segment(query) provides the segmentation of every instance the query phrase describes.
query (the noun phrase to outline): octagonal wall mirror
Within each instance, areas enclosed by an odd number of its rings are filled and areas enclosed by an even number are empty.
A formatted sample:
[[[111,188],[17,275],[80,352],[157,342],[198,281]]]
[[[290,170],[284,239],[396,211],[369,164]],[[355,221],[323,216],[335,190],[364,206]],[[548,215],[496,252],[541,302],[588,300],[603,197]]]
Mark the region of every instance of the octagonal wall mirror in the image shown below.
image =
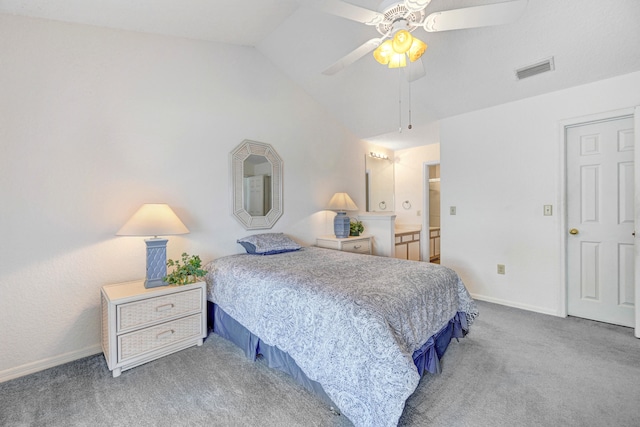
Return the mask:
[[[247,230],[254,229],[265,229],[272,228],[283,212],[282,181],[282,175],[283,163],[281,158],[270,144],[249,140],[245,140],[230,153],[231,162],[232,200],[233,215]]]

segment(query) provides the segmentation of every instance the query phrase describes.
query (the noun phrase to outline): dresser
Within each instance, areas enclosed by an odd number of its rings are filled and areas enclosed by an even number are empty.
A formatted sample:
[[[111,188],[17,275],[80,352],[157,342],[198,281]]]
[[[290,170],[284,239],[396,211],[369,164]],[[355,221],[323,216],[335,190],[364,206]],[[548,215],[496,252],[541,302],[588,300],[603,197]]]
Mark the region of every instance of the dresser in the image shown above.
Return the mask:
[[[350,236],[346,238],[338,238],[333,235],[319,236],[316,241],[316,246],[326,248],[349,252],[368,254],[372,254],[372,237],[363,235],[361,236]]]
[[[167,286],[146,289],[143,280],[131,282],[107,285],[101,287],[102,329],[102,347],[108,367],[112,371],[113,377],[118,377],[123,371],[194,345],[200,346],[207,334],[206,299],[206,282],[199,282],[182,286]]]

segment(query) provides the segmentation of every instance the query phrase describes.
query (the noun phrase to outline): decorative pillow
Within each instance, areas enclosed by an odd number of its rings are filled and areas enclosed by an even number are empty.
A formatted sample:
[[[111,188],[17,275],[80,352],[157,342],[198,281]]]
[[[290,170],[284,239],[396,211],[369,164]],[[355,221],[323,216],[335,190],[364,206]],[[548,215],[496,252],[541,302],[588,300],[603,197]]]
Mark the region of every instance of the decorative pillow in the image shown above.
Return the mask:
[[[249,254],[264,255],[268,255],[300,250],[301,246],[282,233],[265,233],[263,234],[251,235],[238,240],[237,243],[241,244]]]

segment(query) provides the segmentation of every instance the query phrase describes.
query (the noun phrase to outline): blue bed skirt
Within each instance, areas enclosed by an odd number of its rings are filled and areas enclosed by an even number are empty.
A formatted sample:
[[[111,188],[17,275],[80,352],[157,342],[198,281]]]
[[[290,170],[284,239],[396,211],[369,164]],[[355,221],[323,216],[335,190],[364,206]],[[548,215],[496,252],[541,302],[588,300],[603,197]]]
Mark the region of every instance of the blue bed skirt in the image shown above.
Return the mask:
[[[308,378],[289,354],[276,347],[264,343],[260,338],[253,334],[233,318],[212,302],[208,301],[209,327],[217,334],[231,341],[243,350],[247,358],[254,361],[261,355],[269,367],[278,369],[288,374],[308,390],[315,394],[335,409],[336,407],[319,383]],[[427,340],[425,344],[411,355],[421,377],[425,372],[440,373],[440,360],[444,354],[452,338],[461,338],[465,336],[468,329],[465,313],[458,312],[441,330]]]

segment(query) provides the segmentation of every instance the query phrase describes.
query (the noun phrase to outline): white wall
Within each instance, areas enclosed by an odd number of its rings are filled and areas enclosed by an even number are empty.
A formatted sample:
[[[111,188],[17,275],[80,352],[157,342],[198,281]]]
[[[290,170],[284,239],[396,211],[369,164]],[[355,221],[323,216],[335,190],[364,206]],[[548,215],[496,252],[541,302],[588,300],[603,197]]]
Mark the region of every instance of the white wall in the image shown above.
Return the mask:
[[[562,313],[561,294],[564,284],[561,265],[562,220],[565,210],[560,204],[562,196],[562,183],[560,157],[562,143],[560,122],[564,120],[640,105],[640,72],[630,74],[442,120],[440,129],[441,147],[442,227],[442,263],[457,270],[474,296],[527,309],[558,315]],[[544,204],[553,204],[554,216],[543,217]],[[497,275],[496,269],[498,263],[506,265],[506,275]],[[457,216],[448,215],[449,206],[457,206]]]
[[[359,206],[364,206],[363,158],[369,147],[354,138],[306,94],[286,78],[255,49],[0,15],[0,198],[2,205],[0,212],[0,343],[0,381],[100,351],[99,288],[105,284],[142,278],[146,268],[144,239],[113,235],[144,202],[165,202],[171,205],[191,231],[189,235],[169,238],[168,257],[177,258],[182,251],[200,255],[205,261],[242,250],[234,241],[247,233],[230,213],[229,152],[246,138],[272,144],[284,161],[284,214],[272,230],[286,232],[305,244],[313,243],[316,235],[331,232],[333,214],[322,210],[333,193],[346,190]]]

